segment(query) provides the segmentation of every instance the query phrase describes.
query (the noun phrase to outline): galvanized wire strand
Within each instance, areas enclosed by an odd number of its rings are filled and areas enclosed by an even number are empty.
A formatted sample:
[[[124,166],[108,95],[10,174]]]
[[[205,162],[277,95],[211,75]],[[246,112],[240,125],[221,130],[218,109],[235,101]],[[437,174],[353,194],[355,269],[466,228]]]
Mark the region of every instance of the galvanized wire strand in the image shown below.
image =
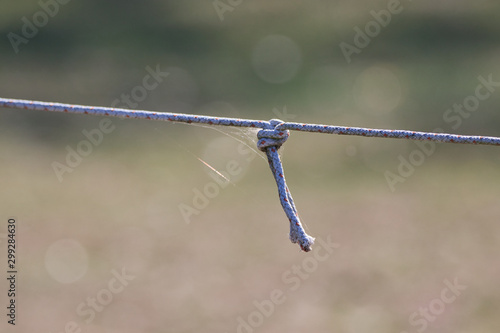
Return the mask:
[[[87,106],[13,99],[0,98],[0,106],[7,108],[47,111],[80,114],[110,116],[125,118],[157,120],[176,122],[226,126],[245,127],[268,129],[274,128],[269,121],[233,118],[163,112],[154,112],[142,110],[134,110],[115,108]],[[369,128],[338,126],[289,122],[283,122],[278,125],[277,130],[289,130],[344,135],[352,135],[372,137],[397,138],[415,140],[454,143],[492,145],[500,145],[500,138],[487,136],[469,136],[443,133],[421,132],[405,130],[374,129]]]
[[[282,165],[278,150],[287,139],[290,130],[341,135],[353,135],[369,137],[396,138],[414,140],[465,144],[500,145],[500,137],[478,136],[470,136],[442,133],[420,132],[404,130],[392,130],[312,124],[289,122],[284,122],[278,119],[267,121],[175,113],[100,107],[53,103],[25,100],[0,98],[0,107],[19,109],[49,111],[67,113],[92,115],[111,116],[123,118],[157,120],[183,123],[258,128],[262,129],[257,134],[258,138],[257,147],[266,154],[269,164],[277,185],[281,205],[290,222],[290,240],[294,243],[298,243],[302,250],[307,252],[311,250],[314,239],[305,232],[301,223],[294,203],[286,182]]]
[[[271,125],[266,121],[243,119],[184,114],[180,113],[154,112],[141,110],[133,110],[118,108],[100,107],[54,103],[24,100],[0,98],[0,107],[33,110],[80,114],[91,115],[110,116],[122,118],[137,119],[143,119],[175,122],[227,126],[242,127],[265,128],[270,128]]]

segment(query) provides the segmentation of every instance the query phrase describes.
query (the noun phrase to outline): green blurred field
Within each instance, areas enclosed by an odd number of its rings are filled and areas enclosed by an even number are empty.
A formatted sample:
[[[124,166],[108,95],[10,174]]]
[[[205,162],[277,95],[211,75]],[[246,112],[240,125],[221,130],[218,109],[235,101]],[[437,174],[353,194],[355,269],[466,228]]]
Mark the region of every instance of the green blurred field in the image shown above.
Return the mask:
[[[68,146],[74,150],[85,138],[81,131],[97,129],[102,118],[4,109],[0,110],[0,226],[1,262],[5,263],[6,220],[13,215],[18,222],[18,315],[16,328],[1,320],[1,332],[347,332],[394,332],[487,333],[500,330],[497,311],[500,306],[498,255],[500,238],[498,194],[500,175],[498,148],[441,144],[392,192],[383,174],[397,171],[400,155],[407,159],[419,147],[413,142],[293,132],[281,150],[287,181],[307,232],[317,238],[316,250],[329,238],[340,247],[306,254],[288,240],[288,221],[280,206],[276,186],[263,154],[255,152],[256,131],[204,127],[136,120],[111,119],[114,128],[60,183],[51,164],[65,162]],[[431,131],[437,128],[460,134],[499,136],[500,91],[495,91],[455,128],[443,118],[445,111],[474,93],[481,75],[499,81],[498,4],[492,1],[447,4],[412,3],[348,65],[338,47],[341,41],[352,42],[354,28],[371,20],[370,11],[388,7],[386,2],[241,2],[221,23],[211,3],[151,1],[140,5],[106,2],[69,3],[16,55],[5,37],[0,43],[0,96],[105,106],[142,83],[148,65],[172,73],[137,106],[142,109],[261,119],[288,117],[290,121]],[[300,48],[301,62],[294,77],[280,85],[262,80],[251,63],[255,46],[268,35],[286,35]],[[233,160],[241,169],[187,224],[178,207],[193,204],[194,193],[215,181],[199,158],[223,172]],[[5,5],[0,26],[1,35],[20,30],[22,16],[29,16],[40,9],[35,0]],[[109,292],[111,283],[124,268],[132,278],[119,292]],[[457,295],[443,289],[454,280],[466,288]],[[258,310],[281,291],[280,304]],[[429,307],[440,314],[425,319],[420,311]],[[92,311],[89,304],[94,298],[105,302]],[[7,285],[3,278],[0,284],[3,302]]]

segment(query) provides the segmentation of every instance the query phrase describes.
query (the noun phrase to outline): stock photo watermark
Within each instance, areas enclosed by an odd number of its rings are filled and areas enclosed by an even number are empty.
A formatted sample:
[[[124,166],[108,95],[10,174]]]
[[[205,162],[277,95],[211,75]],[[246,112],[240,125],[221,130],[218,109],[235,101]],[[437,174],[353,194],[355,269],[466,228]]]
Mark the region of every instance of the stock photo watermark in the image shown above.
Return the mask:
[[[17,229],[16,227],[17,223],[16,218],[12,217],[7,219],[7,268],[6,272],[8,284],[7,297],[8,297],[7,306],[6,305],[7,311],[6,315],[8,319],[7,322],[11,325],[16,325],[17,305],[16,301],[16,297],[18,292],[17,283],[17,278],[18,270],[16,261],[17,243]]]
[[[170,74],[169,72],[162,71],[159,64],[157,64],[155,69],[151,68],[150,66],[146,66],[145,71],[149,73],[144,76],[141,85],[137,85],[131,89],[129,94],[125,93],[121,93],[120,98],[115,99],[111,104],[111,107],[135,108],[148,97],[149,93],[157,88]]]
[[[447,278],[442,283],[446,286],[442,288],[439,297],[433,299],[425,306],[421,307],[416,311],[409,315],[409,323],[417,332],[422,333],[428,328],[429,324],[434,322],[439,316],[443,314],[447,307],[449,305],[456,301],[463,291],[467,289],[467,286],[459,283],[457,277],[451,282]],[[407,331],[402,331],[399,333],[411,333]]]
[[[288,112],[286,104],[281,111],[277,108],[275,106],[272,111],[275,116],[279,119],[285,121],[290,121],[296,118],[297,116],[297,115],[289,113]]]
[[[49,23],[50,19],[55,17],[59,12],[62,5],[65,5],[72,0],[47,0],[45,1],[41,0],[37,3],[41,9],[37,11],[32,15],[31,19],[25,16],[21,18],[22,25],[20,34],[9,32],[7,36],[15,53],[19,54],[19,48],[21,44],[28,44],[30,40],[36,37],[40,29],[44,27]]]
[[[443,116],[444,122],[454,130],[458,129],[463,123],[464,120],[470,117],[472,113],[476,112],[480,108],[480,103],[486,101],[500,86],[500,81],[494,81],[492,73],[486,78],[481,75],[477,77],[478,83],[473,93],[464,98],[461,103],[454,103],[452,107],[444,111]],[[404,182],[415,173],[417,167],[421,166],[429,157],[435,153],[437,146],[435,142],[419,141],[413,141],[417,148],[413,149],[406,157],[400,154],[398,157],[399,164],[395,172],[388,170],[384,171],[384,176],[391,192],[396,191],[396,185]],[[444,132],[443,128],[435,128],[432,132]]]
[[[72,173],[82,162],[84,157],[88,156],[93,152],[94,148],[100,145],[104,139],[104,135],[112,133],[117,128],[110,119],[106,118],[100,120],[98,128],[95,128],[91,130],[82,129],[82,135],[86,138],[79,141],[75,148],[74,148],[69,145],[66,146],[67,153],[65,159],[65,164],[54,160],[51,165],[59,182],[63,182],[63,177],[65,173]]]
[[[214,0],[212,3],[215,10],[220,20],[220,21],[224,21],[224,13],[234,11],[235,8],[243,3],[243,0]]]
[[[225,165],[225,169],[221,171],[216,170],[207,163],[198,158],[203,163],[208,166],[211,170],[209,174],[213,181],[209,181],[201,187],[196,187],[192,189],[193,195],[189,203],[179,203],[178,208],[183,219],[186,224],[190,224],[194,216],[200,215],[202,211],[208,207],[211,201],[217,197],[221,192],[224,189],[231,183],[231,179],[240,176],[249,165],[257,156],[258,152],[244,143],[240,143],[236,150],[238,154],[243,160],[244,163],[235,159],[228,160]],[[271,111],[280,119],[286,121],[294,119],[297,115],[289,113],[285,105],[281,111],[276,107]]]
[[[353,29],[355,33],[354,35],[352,44],[341,42],[339,46],[348,64],[352,62],[352,56],[355,54],[360,54],[362,50],[369,46],[372,40],[378,36],[384,28],[385,28],[391,23],[393,16],[401,13],[404,8],[400,0],[389,0],[387,3],[387,9],[382,9],[378,11],[372,10],[371,9],[370,14],[373,19],[369,21],[365,24],[363,29],[356,25]]]
[[[236,333],[252,333],[264,324],[265,320],[272,316],[278,306],[286,302],[287,298],[290,293],[298,290],[301,286],[318,268],[320,263],[326,261],[332,254],[334,250],[339,248],[340,244],[331,241],[331,237],[327,235],[326,240],[317,237],[312,255],[303,259],[300,264],[295,264],[281,274],[281,281],[285,287],[270,290],[268,298],[261,300],[256,300],[252,302],[254,309],[246,315],[236,317],[237,324]]]
[[[51,165],[59,182],[63,181],[63,176],[67,173],[72,173],[82,162],[84,157],[89,156],[95,148],[103,143],[105,135],[113,132],[116,128],[111,119],[105,118],[100,120],[98,127],[90,130],[86,129],[82,130],[82,134],[85,138],[78,142],[75,147],[68,145],[65,148],[67,152],[64,162],[52,161]],[[160,65],[158,63],[154,69],[147,65],[145,69],[148,74],[143,77],[142,84],[134,86],[129,93],[122,93],[119,98],[115,99],[111,104],[112,107],[133,108],[137,107],[139,103],[145,100],[150,92],[155,89],[168,77],[169,73],[161,71]]]
[[[221,190],[227,187],[231,183],[231,179],[240,175],[249,164],[256,156],[256,152],[243,143],[240,143],[237,148],[237,152],[243,157],[246,163],[245,167],[235,159],[229,160],[226,164],[225,170],[221,171],[213,170],[209,174],[213,181],[208,182],[200,189],[196,187],[192,189],[193,195],[190,204],[180,203],[178,207],[185,223],[190,225],[192,217],[200,214],[203,210],[209,206],[211,200],[215,198],[219,195]]]
[[[90,325],[95,319],[98,313],[102,313],[107,306],[110,305],[116,295],[122,293],[131,281],[135,280],[136,276],[128,274],[125,268],[122,268],[121,272],[115,269],[111,270],[112,277],[108,281],[106,288],[101,289],[93,295],[86,298],[85,300],[78,304],[75,311],[83,323],[80,324],[75,321],[68,321],[64,326],[63,330],[59,331],[56,333],[76,333],[84,331],[83,324]]]

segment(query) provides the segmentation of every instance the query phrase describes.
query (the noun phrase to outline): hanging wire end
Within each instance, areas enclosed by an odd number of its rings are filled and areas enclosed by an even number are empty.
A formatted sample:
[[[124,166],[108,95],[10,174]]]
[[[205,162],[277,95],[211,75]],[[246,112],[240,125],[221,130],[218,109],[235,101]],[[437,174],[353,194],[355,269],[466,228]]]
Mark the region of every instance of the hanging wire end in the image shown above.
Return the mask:
[[[293,227],[294,223],[291,223],[290,234],[289,238],[292,243],[297,243],[304,252],[308,252],[312,250],[312,245],[314,244],[315,238],[310,236],[305,233],[301,226],[300,225],[300,230],[297,230],[297,229]]]
[[[271,170],[275,178],[281,203],[284,210],[290,222],[290,239],[292,243],[298,243],[302,250],[306,252],[311,251],[311,247],[314,242],[314,238],[306,234],[299,219],[296,208],[286,182],[282,165],[278,152],[278,149],[285,143],[289,136],[289,130],[278,129],[280,125],[285,124],[280,119],[272,119],[269,123],[272,128],[264,129],[260,130],[257,135],[259,139],[257,143],[258,148],[266,153]]]

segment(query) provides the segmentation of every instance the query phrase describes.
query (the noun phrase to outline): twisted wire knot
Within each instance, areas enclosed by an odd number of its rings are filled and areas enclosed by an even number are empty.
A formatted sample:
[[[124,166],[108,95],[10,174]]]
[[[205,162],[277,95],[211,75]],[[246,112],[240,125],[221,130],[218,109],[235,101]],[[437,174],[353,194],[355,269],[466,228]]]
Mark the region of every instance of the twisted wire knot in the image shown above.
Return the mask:
[[[306,252],[310,251],[311,247],[314,242],[314,238],[308,235],[304,230],[301,223],[290,192],[287,186],[281,161],[278,150],[289,137],[289,131],[285,129],[280,129],[280,125],[285,123],[278,119],[269,120],[270,128],[261,129],[257,134],[258,138],[257,147],[267,155],[268,161],[277,185],[281,204],[290,222],[290,233],[289,237],[292,243],[298,243],[302,250]]]
[[[257,146],[260,151],[266,152],[268,147],[276,147],[276,149],[280,148],[286,141],[290,134],[288,130],[283,130],[277,129],[278,126],[284,123],[284,122],[278,119],[273,119],[269,122],[273,128],[271,129],[263,129],[259,131],[257,135],[258,139]]]

